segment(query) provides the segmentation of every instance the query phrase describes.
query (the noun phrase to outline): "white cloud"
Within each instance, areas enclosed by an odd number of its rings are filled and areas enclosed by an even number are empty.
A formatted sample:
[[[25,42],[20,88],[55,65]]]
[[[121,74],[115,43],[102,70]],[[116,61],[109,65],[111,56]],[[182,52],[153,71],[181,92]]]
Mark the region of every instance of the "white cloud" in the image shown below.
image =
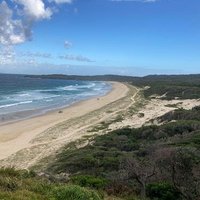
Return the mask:
[[[50,53],[40,52],[21,52],[17,55],[21,57],[34,58],[42,58],[47,59],[52,58],[52,55]]]
[[[73,61],[84,62],[94,62],[94,61],[86,57],[79,55],[63,55],[58,57],[61,59],[69,60]]]
[[[6,47],[2,47],[0,50],[0,64],[11,64],[15,62],[15,60],[16,54],[11,46],[4,46]]]
[[[44,2],[41,0],[14,0],[16,3],[23,6],[23,14],[37,20],[44,19],[49,19],[53,13],[50,8],[45,6]]]
[[[51,18],[53,14],[55,9],[55,5],[61,3],[72,3],[73,0],[49,0],[49,4],[47,0],[10,0],[12,7],[12,8],[8,6],[7,1],[3,0],[0,4],[0,45],[14,45],[18,44],[23,43],[31,39],[32,33],[32,28],[35,23],[40,20],[49,19]]]
[[[14,50],[12,46],[2,46],[4,47],[0,48],[0,64],[12,64],[16,65],[18,63],[33,63],[33,60],[35,64],[36,63],[39,57],[40,62],[42,60],[45,60],[53,58],[52,54],[44,52],[32,52],[28,51],[22,52],[18,52],[14,51]]]
[[[12,45],[22,43],[26,40],[27,37],[29,37],[28,31],[26,29],[21,19],[13,19],[13,11],[10,9],[5,1],[3,1],[0,5],[0,43],[4,45]]]
[[[64,47],[67,48],[67,49],[72,47],[72,43],[68,41],[64,41]]]

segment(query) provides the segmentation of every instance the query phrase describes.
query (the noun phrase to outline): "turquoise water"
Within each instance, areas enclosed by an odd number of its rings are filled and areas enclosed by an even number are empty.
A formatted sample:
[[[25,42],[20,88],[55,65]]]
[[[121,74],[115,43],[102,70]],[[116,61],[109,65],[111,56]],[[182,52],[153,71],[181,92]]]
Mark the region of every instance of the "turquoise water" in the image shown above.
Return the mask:
[[[19,113],[23,113],[30,114],[34,112],[39,114],[44,113],[51,110],[61,108],[82,100],[97,96],[105,95],[107,93],[111,90],[111,86],[109,83],[101,82],[79,81],[56,80],[46,79],[37,79],[25,77],[22,75],[12,75],[0,74],[0,118],[5,119],[7,114],[8,116],[16,115],[17,112],[19,117]]]

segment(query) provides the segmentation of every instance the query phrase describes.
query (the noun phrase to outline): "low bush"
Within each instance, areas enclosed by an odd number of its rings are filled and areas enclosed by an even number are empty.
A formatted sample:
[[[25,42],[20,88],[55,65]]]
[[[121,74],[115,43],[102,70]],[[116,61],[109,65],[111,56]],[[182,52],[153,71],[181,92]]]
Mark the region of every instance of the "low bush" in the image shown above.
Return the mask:
[[[171,184],[167,183],[152,183],[147,186],[147,195],[150,199],[157,200],[179,200],[180,198],[180,194]]]
[[[70,185],[68,186],[64,186],[55,188],[53,191],[53,196],[55,199],[56,200],[102,200],[102,198],[95,192],[91,190],[74,185]]]
[[[108,184],[108,181],[105,179],[100,177],[96,177],[88,175],[77,175],[79,176],[75,176],[71,178],[71,180],[74,184],[79,185],[83,187],[89,187],[97,189],[105,189]]]
[[[46,196],[46,197],[42,195],[26,190],[20,190],[16,191],[11,193],[12,192],[7,193],[9,192],[0,192],[0,199],[3,200],[50,200],[50,198]],[[51,200],[53,200],[52,198]]]

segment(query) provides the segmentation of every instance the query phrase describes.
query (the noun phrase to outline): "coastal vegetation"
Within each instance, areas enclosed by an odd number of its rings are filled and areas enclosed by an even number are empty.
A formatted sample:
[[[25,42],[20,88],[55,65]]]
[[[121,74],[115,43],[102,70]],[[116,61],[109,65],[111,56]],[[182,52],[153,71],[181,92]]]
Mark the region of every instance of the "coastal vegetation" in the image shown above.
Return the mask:
[[[191,110],[178,109],[168,113],[159,118],[161,125],[152,125],[139,128],[124,128],[113,131],[108,134],[94,137],[86,146],[79,148],[74,145],[67,145],[48,166],[44,174],[39,176],[31,171],[8,169],[0,169],[0,198],[5,200],[10,199],[16,200],[20,199],[48,199],[57,200],[64,199],[75,200],[94,199],[92,200],[106,199],[110,196],[114,199],[125,199],[123,200],[136,199],[182,200],[185,199],[198,200],[200,196],[200,151],[200,124],[199,120],[200,114],[200,107],[196,107]]]
[[[56,183],[45,178],[42,178],[36,175],[33,171],[21,170],[16,170],[12,168],[0,169],[0,199],[5,200],[67,200],[84,200],[88,199],[95,200],[99,200],[103,199],[101,195],[94,191],[77,185],[69,184]]]
[[[198,200],[200,196],[200,178],[199,174],[200,166],[200,122],[196,116],[200,114],[200,108],[196,107],[194,112],[186,110],[177,110],[168,114],[172,120],[176,118],[177,113],[181,113],[178,120],[172,123],[167,116],[162,117],[167,123],[157,126],[147,126],[135,129],[125,128],[111,132],[105,135],[96,137],[93,142],[82,148],[75,148],[71,149],[67,147],[58,155],[56,160],[48,167],[47,172],[51,174],[71,174],[69,179],[82,186],[89,187],[97,190],[102,189],[108,193],[126,199],[132,199],[136,197],[155,199],[189,199]],[[192,113],[187,121],[185,118],[188,112]]]
[[[0,199],[11,200],[35,199],[66,200],[100,200],[102,199],[111,200],[200,200],[200,106],[196,106],[190,110],[179,108],[179,104],[169,104],[165,106],[175,109],[153,120],[158,121],[157,125],[151,125],[151,121],[145,126],[136,128],[125,127],[108,132],[105,130],[113,123],[122,121],[124,116],[120,115],[108,122],[100,122],[97,127],[93,127],[88,132],[97,132],[101,129],[102,134],[87,138],[85,145],[77,145],[73,142],[61,149],[42,171],[36,169],[37,173],[33,171],[21,170],[16,170],[12,168],[4,168],[0,170]],[[180,99],[196,99],[200,98],[200,75],[178,76],[163,76],[131,77],[111,76],[81,77],[58,75],[49,75],[41,78],[77,79],[86,80],[104,80],[128,82],[130,84],[143,88],[142,93],[146,99],[157,98],[165,100]],[[134,108],[130,112],[135,113],[140,118],[144,118],[146,114]],[[108,110],[107,113],[112,113],[114,110]]]

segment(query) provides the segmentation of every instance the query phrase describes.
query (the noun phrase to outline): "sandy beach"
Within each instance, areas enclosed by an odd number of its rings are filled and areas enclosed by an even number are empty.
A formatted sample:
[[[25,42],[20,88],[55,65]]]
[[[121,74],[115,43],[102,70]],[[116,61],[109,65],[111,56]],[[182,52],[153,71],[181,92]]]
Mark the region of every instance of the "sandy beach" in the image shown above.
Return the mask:
[[[88,100],[82,101],[64,109],[62,109],[62,112],[56,111],[50,112],[44,115],[8,124],[0,126],[0,160],[5,159],[21,150],[29,148],[35,146],[35,143],[33,144],[34,139],[40,137],[40,134],[44,134],[45,131],[65,121],[86,115],[87,114],[99,109],[122,98],[126,96],[129,90],[127,86],[124,84],[112,82],[112,90],[107,95],[97,98],[98,97]],[[69,136],[76,138],[75,131],[73,131],[74,135]],[[45,135],[46,138],[48,142],[48,135]]]

